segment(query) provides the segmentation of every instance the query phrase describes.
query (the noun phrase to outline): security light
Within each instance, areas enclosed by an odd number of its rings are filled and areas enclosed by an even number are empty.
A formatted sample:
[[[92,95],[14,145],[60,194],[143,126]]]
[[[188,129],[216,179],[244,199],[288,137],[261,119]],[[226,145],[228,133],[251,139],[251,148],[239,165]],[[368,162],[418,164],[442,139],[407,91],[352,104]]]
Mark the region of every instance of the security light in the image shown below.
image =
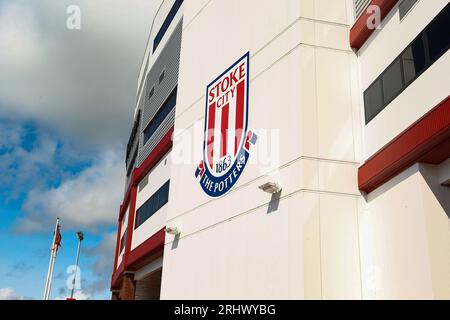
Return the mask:
[[[181,230],[179,226],[167,226],[165,229],[166,233],[173,235],[179,235],[181,232]]]
[[[273,194],[279,193],[282,189],[282,188],[278,183],[272,182],[268,182],[264,184],[260,186],[259,185],[259,189],[263,190],[263,191],[268,193]]]

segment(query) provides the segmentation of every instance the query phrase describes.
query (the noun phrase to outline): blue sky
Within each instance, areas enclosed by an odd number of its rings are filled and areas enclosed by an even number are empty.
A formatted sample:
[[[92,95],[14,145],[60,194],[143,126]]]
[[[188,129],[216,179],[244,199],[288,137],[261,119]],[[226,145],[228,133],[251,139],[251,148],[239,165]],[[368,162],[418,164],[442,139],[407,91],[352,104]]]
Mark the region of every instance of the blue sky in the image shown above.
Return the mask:
[[[80,261],[81,287],[75,295],[81,299],[110,299],[109,284],[111,274],[118,209],[124,190],[124,147],[131,129],[138,73],[153,15],[160,1],[153,0],[72,0],[0,0],[0,257],[0,299],[42,299],[53,231],[56,217],[61,217],[62,244],[56,260],[51,299],[57,299],[69,296],[67,268],[74,264],[77,244],[75,232],[81,229],[85,234]],[[81,30],[69,30],[66,26],[68,5],[77,4],[81,11]]]

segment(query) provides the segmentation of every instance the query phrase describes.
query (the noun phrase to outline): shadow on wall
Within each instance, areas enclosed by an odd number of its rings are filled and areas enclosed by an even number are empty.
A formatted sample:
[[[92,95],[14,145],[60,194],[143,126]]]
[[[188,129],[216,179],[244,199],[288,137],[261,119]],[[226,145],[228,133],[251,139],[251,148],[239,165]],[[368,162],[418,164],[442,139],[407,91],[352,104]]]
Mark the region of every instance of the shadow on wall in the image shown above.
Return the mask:
[[[394,177],[384,184],[370,193],[363,195],[367,203],[369,203],[373,201],[412,176],[413,175],[419,172],[436,199],[450,220],[450,187],[441,185],[441,171],[443,170],[444,164],[438,165],[433,165],[420,163],[412,166],[405,170],[401,173]]]
[[[439,203],[445,212],[450,220],[450,187],[441,185],[440,171],[444,169],[444,164],[437,165],[419,164],[420,170],[425,181]]]
[[[269,214],[275,211],[277,211],[279,206],[281,194],[282,191],[279,191],[278,193],[272,194],[271,199],[268,206],[267,214]]]

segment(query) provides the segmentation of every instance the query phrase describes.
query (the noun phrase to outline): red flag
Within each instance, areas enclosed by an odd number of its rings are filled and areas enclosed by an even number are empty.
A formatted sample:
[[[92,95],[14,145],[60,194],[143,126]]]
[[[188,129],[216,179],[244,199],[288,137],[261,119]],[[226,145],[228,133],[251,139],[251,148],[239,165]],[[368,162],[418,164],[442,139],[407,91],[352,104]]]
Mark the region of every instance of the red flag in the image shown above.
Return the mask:
[[[60,232],[60,228],[58,224],[55,238],[55,249],[57,253],[58,249],[61,245],[61,241],[62,237]]]

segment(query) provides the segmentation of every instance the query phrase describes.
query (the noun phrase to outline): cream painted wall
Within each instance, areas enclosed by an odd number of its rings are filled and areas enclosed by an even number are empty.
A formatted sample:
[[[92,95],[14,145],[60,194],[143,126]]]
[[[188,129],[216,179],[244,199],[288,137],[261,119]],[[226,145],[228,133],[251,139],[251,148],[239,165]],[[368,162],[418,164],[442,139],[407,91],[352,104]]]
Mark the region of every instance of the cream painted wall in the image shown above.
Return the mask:
[[[138,196],[137,208],[171,176],[170,202],[134,232],[132,249],[164,226],[179,223],[183,232],[178,238],[166,234],[161,295],[162,299],[374,299],[450,298],[450,227],[448,218],[450,189],[440,186],[441,177],[448,174],[447,163],[440,166],[415,165],[365,197],[361,196],[357,186],[357,169],[367,156],[415,117],[426,111],[427,102],[437,101],[448,88],[446,83],[432,84],[431,80],[442,75],[438,69],[448,67],[448,55],[431,68],[384,112],[400,122],[389,124],[383,115],[364,129],[361,114],[361,91],[358,68],[365,74],[362,87],[390,57],[381,53],[389,38],[379,31],[380,41],[373,37],[360,52],[360,62],[348,46],[348,31],[353,19],[352,0],[288,0],[274,4],[271,0],[249,1],[227,0],[185,0],[180,72],[177,101],[174,145],[167,166],[158,165],[150,174],[149,184]],[[194,176],[194,172],[202,156],[205,86],[249,49],[251,54],[249,128],[275,130],[279,138],[278,146],[267,151],[262,146],[273,138],[260,133],[257,145],[252,150],[249,163],[239,181],[228,194],[219,199],[211,199],[204,194]],[[273,198],[257,188],[267,181],[277,181],[283,188],[280,198]],[[392,33],[399,36],[393,47],[395,51],[411,41],[400,37],[400,26],[392,26]],[[255,161],[265,154],[278,158],[278,163],[271,167]],[[414,16],[413,10],[402,23],[404,27]],[[193,159],[181,162],[186,151]],[[420,88],[425,88],[431,95],[423,95]],[[363,153],[363,132],[367,149]],[[424,16],[432,15],[432,5]]]
[[[166,224],[181,223],[182,233],[178,240],[166,234],[161,297],[166,299],[175,298],[361,298],[361,288],[358,234],[358,193],[356,174],[360,157],[360,108],[358,96],[356,58],[348,44],[348,29],[353,17],[351,1],[306,0],[270,1],[189,1],[184,2],[183,33],[175,128],[175,135],[172,157],[183,152],[190,141],[194,143],[193,162],[172,164],[170,199]],[[271,158],[278,156],[278,163],[270,168],[256,161],[266,151],[262,148],[270,138],[262,134],[250,157],[250,162],[235,187],[221,199],[210,199],[203,192],[193,174],[201,158],[202,132],[204,112],[204,94],[206,85],[248,50],[250,54],[250,89],[249,128],[274,130],[279,136],[278,147],[270,151]],[[284,187],[279,200],[259,190],[258,186],[273,179]]]
[[[359,201],[359,227],[362,291],[364,299],[437,299],[450,297],[450,227],[449,223],[450,205],[450,190],[440,185],[448,163],[437,166],[417,164],[398,175]],[[450,84],[446,70],[450,70],[450,54],[446,53],[367,125],[364,128],[364,159],[367,159],[447,97],[450,91]],[[402,21],[399,20],[398,9],[394,8],[382,24],[382,29],[375,32],[358,53],[362,89],[365,90],[417,35],[442,9],[450,1],[446,0],[426,1],[420,0]]]
[[[369,158],[395,137],[434,107],[448,97],[450,90],[450,81],[448,81],[448,70],[450,70],[450,52],[448,52],[436,62],[382,111],[365,127],[364,134],[365,159]],[[394,8],[383,22],[380,30],[375,31],[366,43],[358,52],[362,91],[366,90],[370,85],[386,68],[414,39],[449,2],[449,0],[436,0],[430,1],[420,0],[402,20],[399,19],[398,9]]]
[[[437,184],[437,167],[420,164],[416,164],[388,182],[367,196],[367,202],[361,202],[362,210],[359,218],[360,232],[362,277],[363,287],[363,297],[367,299],[450,299],[450,227],[449,218],[446,213],[450,212],[449,201],[450,197],[449,188],[445,188]]]

